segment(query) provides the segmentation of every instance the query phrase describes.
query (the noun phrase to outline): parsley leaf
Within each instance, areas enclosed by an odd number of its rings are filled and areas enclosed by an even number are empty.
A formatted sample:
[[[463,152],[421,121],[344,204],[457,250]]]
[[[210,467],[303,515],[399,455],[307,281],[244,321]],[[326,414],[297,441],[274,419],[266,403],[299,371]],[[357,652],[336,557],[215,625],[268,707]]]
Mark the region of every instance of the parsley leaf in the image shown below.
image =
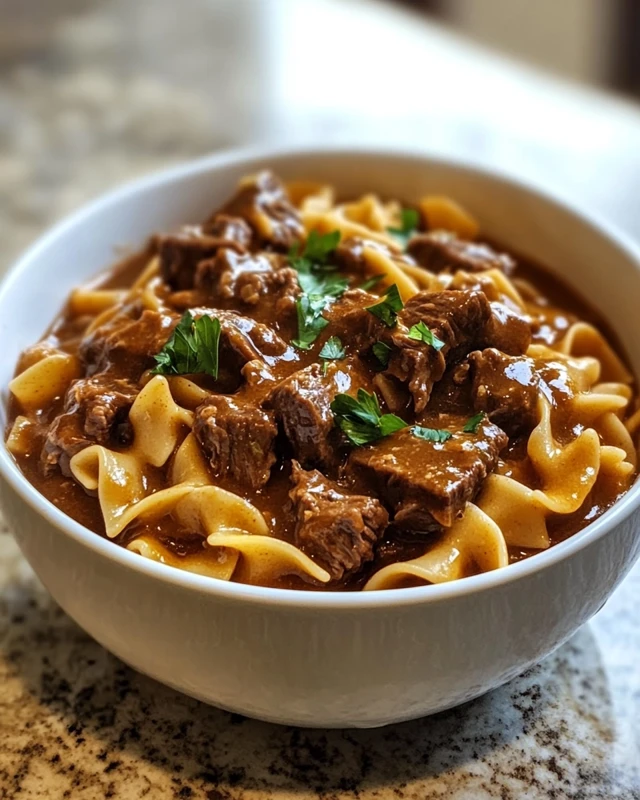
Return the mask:
[[[292,344],[299,349],[306,350],[310,349],[313,344],[322,331],[329,323],[321,314],[326,304],[325,298],[314,295],[303,294],[296,302],[298,329],[298,338],[292,340]]]
[[[425,440],[439,443],[443,443],[452,437],[452,433],[446,430],[429,428],[420,426],[413,426],[411,430],[412,434],[417,437]]]
[[[409,331],[408,337],[415,340],[423,342],[433,347],[434,350],[439,351],[444,347],[445,343],[440,339],[429,329],[425,323],[421,321],[417,324],[412,326]]]
[[[291,247],[288,255],[291,265],[300,273],[309,273],[313,271],[334,271],[335,267],[327,263],[329,255],[336,249],[341,237],[341,232],[337,230],[324,235],[319,234],[316,230],[312,230],[309,234],[301,255],[299,242]]]
[[[393,349],[388,345],[381,341],[378,341],[373,345],[372,350],[376,358],[383,367],[386,367],[388,364],[390,355]]]
[[[366,310],[381,320],[387,327],[391,327],[395,326],[397,319],[397,314],[404,306],[396,284],[392,284],[386,291],[383,299],[381,302],[367,308]]]
[[[329,274],[337,268],[328,264],[328,258],[335,249],[340,240],[341,232],[337,230],[322,236],[316,231],[311,231],[301,255],[299,244],[294,245],[288,253],[289,261],[298,273],[298,282],[304,294],[296,302],[298,326],[298,337],[291,342],[296,348],[309,350],[328,322],[322,315],[323,310],[334,300],[341,296],[348,287],[348,279]]]
[[[463,432],[468,433],[476,433],[479,425],[483,420],[485,416],[485,412],[480,412],[469,418],[463,428]]]
[[[356,398],[344,393],[338,393],[331,404],[331,408],[336,423],[347,437],[352,444],[358,446],[375,441],[403,428],[407,425],[402,419],[392,414],[382,414],[376,393],[370,394],[363,389],[359,389]]]
[[[203,373],[218,378],[219,343],[221,326],[218,319],[205,315],[195,320],[187,309],[169,339],[158,354],[154,356],[156,364],[151,374],[177,375]]]
[[[401,228],[388,228],[388,232],[394,236],[404,248],[408,241],[418,228],[419,220],[419,212],[414,209],[406,208],[401,210]]]
[[[325,343],[319,353],[319,357],[326,360],[340,360],[344,359],[346,355],[346,351],[339,337],[335,336],[331,336]]]
[[[381,273],[373,276],[364,281],[358,288],[367,291],[374,287],[382,280],[387,276]]]

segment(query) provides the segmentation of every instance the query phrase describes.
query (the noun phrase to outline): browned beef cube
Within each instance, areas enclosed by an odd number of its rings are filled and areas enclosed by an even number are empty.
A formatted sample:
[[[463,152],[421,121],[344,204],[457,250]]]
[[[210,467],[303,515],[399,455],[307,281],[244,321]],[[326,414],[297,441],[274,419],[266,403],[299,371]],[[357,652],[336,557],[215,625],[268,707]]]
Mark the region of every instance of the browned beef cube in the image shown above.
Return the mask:
[[[261,244],[268,245],[277,250],[286,251],[304,236],[304,229],[298,213],[290,201],[283,184],[274,174],[268,171],[264,171],[253,176],[243,179],[236,194],[223,208],[221,212],[242,218],[247,221],[257,236]]]
[[[279,315],[293,309],[296,299],[300,293],[296,272],[292,268],[284,266],[285,260],[283,256],[275,254],[258,254],[240,253],[228,248],[220,248],[214,258],[203,261],[197,267],[194,286],[226,301],[233,301],[252,306],[260,306],[259,310],[263,316],[267,317],[270,310],[272,318],[278,319]]]
[[[84,430],[87,436],[102,444],[106,443],[115,425],[124,420],[139,391],[130,381],[111,377],[107,375],[97,375],[90,378],[79,379],[73,383],[68,392],[65,402],[67,412],[79,414],[84,419]]]
[[[491,303],[491,316],[486,326],[483,345],[489,347],[493,347],[505,353],[512,355],[525,354],[531,342],[532,331],[530,318],[510,308],[506,305],[497,301]]]
[[[472,401],[476,410],[486,412],[492,420],[511,436],[515,436],[529,433],[538,422],[537,408],[538,398],[542,395],[555,405],[569,401],[574,395],[574,388],[565,367],[560,363],[541,363],[525,356],[511,357],[495,349],[490,348],[471,353],[469,357]]]
[[[368,292],[358,289],[350,289],[343,294],[341,298],[331,305],[323,314],[330,324],[327,329],[330,335],[339,337],[344,344],[348,343],[353,351],[361,353],[365,351],[383,335],[385,327],[381,321],[367,310],[367,306],[372,306],[380,302],[381,298]]]
[[[241,217],[235,217],[224,214],[216,214],[210,221],[205,224],[204,229],[209,236],[214,237],[224,242],[226,247],[233,243],[237,250],[247,249],[251,246],[253,234],[248,224]]]
[[[69,461],[79,451],[92,444],[91,440],[87,436],[83,428],[83,421],[80,415],[64,413],[54,419],[48,429],[41,455],[41,466],[45,475],[50,475],[58,465],[64,474],[70,477]]]
[[[292,465],[292,479],[293,487],[290,492],[296,520],[295,543],[329,572],[333,580],[340,580],[351,574],[358,572],[366,562],[372,560],[376,543],[382,535],[388,523],[388,514],[378,500],[367,496],[350,494],[316,470],[306,472],[293,460]]]
[[[286,343],[267,325],[231,311],[218,311],[214,309],[192,309],[193,317],[198,317],[206,313],[220,321],[221,327],[220,350],[220,363],[224,362],[225,351],[234,353],[241,366],[257,357],[272,365],[282,356],[291,351]]]
[[[243,254],[251,239],[251,230],[243,220],[219,214],[212,222],[204,225],[185,225],[176,233],[159,235],[154,238],[159,258],[162,277],[173,289],[184,290],[193,288],[196,271],[199,263],[213,257],[220,247],[227,247]]]
[[[421,413],[426,406],[434,383],[442,378],[448,360],[452,362],[464,355],[483,341],[485,328],[491,317],[491,308],[484,293],[478,291],[460,290],[446,290],[439,292],[420,292],[410,299],[398,316],[398,324],[391,334],[392,351],[387,372],[402,382],[407,382],[413,398],[416,412]],[[424,323],[444,344],[440,351],[428,343],[409,336],[412,326]]]
[[[80,379],[72,384],[65,399],[65,412],[54,419],[49,428],[43,449],[42,462],[46,474],[59,464],[65,474],[69,474],[68,465],[70,458],[85,447],[95,443],[105,445],[111,442],[118,444],[129,443],[130,430],[126,421],[129,410],[138,392],[138,388],[127,380],[114,378],[103,373],[93,377]]]
[[[330,406],[337,393],[344,392],[355,396],[357,389],[366,385],[367,377],[362,367],[355,358],[343,361],[331,363],[324,374],[323,367],[317,363],[296,372],[277,386],[269,400],[292,448],[294,457],[305,466],[316,465],[329,466],[336,460],[336,442],[334,438],[334,420]]]
[[[453,435],[444,442],[426,440],[415,435],[413,427],[404,429],[372,444],[354,449],[349,458],[348,469],[371,485],[373,490],[393,513],[393,522],[400,527],[418,531],[428,531],[441,526],[449,527],[464,511],[465,505],[475,497],[487,475],[495,468],[500,452],[508,441],[506,434],[494,424],[485,419],[479,424],[475,433],[463,433],[467,417],[449,414],[429,414],[418,423],[422,427],[450,431]]]
[[[452,271],[460,269],[470,272],[481,271],[491,269],[500,269],[508,275],[512,273],[516,266],[514,259],[507,254],[497,252],[487,244],[460,239],[453,233],[446,231],[434,231],[427,233],[421,233],[413,236],[408,243],[408,252],[421,265],[432,271],[437,272],[445,270]]]
[[[146,309],[136,320],[125,314],[117,316],[85,337],[80,346],[80,353],[86,365],[89,375],[115,367],[120,374],[131,376],[136,380],[145,369],[153,365],[153,356],[160,351],[169,338],[180,317],[176,314],[158,312]]]
[[[256,490],[264,486],[269,479],[271,468],[275,461],[274,444],[277,428],[270,414],[238,398],[220,395],[214,396],[196,409],[193,430],[205,453],[216,476],[229,478],[239,485]]]

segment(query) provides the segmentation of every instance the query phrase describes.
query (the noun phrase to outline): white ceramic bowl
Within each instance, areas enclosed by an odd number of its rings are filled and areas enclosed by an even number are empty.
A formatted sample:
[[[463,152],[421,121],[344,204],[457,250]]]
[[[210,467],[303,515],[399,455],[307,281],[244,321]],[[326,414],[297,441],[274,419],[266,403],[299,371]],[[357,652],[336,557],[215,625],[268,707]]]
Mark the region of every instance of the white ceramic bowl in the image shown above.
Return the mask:
[[[69,519],[26,481],[4,448],[0,448],[2,507],[28,561],[61,607],[96,640],[137,670],[206,702],[265,720],[309,726],[375,726],[429,714],[465,702],[510,679],[554,650],[601,607],[640,554],[640,487],[637,483],[621,502],[579,534],[539,555],[504,569],[443,585],[370,593],[333,593],[285,591],[220,582],[154,563],[113,544]],[[65,301],[68,291],[114,260],[114,245],[142,243],[149,233],[201,218],[228,196],[240,176],[268,165],[286,178],[303,177],[332,182],[347,196],[371,190],[409,200],[427,192],[448,193],[478,216],[484,232],[559,271],[607,317],[626,346],[636,374],[640,374],[638,303],[640,296],[640,255],[621,235],[545,193],[492,173],[420,155],[385,151],[315,149],[221,154],[138,181],[96,202],[59,225],[32,248],[11,271],[0,290],[0,384],[4,390],[0,422],[5,422],[6,389],[20,350],[35,342]]]

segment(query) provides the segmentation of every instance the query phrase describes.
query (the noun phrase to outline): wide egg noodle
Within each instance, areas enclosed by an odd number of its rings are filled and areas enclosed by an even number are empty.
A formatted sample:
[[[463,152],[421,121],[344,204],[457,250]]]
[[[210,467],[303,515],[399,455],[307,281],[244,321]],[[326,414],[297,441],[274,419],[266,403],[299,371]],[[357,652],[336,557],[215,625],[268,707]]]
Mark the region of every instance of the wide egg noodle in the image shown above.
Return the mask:
[[[272,537],[262,514],[250,503],[237,495],[213,485],[204,459],[192,433],[188,433],[180,443],[184,431],[192,426],[193,414],[175,403],[165,376],[155,376],[144,387],[131,408],[130,417],[134,433],[133,445],[125,452],[116,452],[99,445],[93,445],[81,451],[71,459],[70,466],[73,476],[88,491],[97,491],[108,538],[115,538],[136,520],[146,521],[171,515],[182,530],[200,534],[207,543],[211,558],[208,570],[214,569],[214,564],[221,565],[215,576],[231,579],[230,560],[221,558],[219,549],[232,550],[236,555],[233,566],[247,577],[256,576],[256,582],[273,582],[282,576],[292,574],[322,582],[329,581],[329,574],[291,544]],[[145,487],[145,470],[148,466],[163,468],[173,454],[174,458],[170,472],[173,486],[148,494]],[[137,537],[128,547],[146,557],[169,563],[163,548],[157,543],[153,546]],[[198,558],[189,560],[191,571],[202,572]]]
[[[464,515],[458,520],[444,533],[442,538],[421,557],[405,562],[397,562],[384,567],[372,576],[363,588],[368,591],[404,587],[408,582],[421,583],[444,583],[464,577],[474,571],[486,572],[506,566],[509,562],[508,553],[504,537],[498,525],[479,508],[473,504],[468,504]]]
[[[80,362],[77,356],[59,351],[44,356],[13,378],[9,384],[9,390],[16,397],[23,409],[33,411],[44,409],[58,397],[64,395],[70,383],[81,376]]]

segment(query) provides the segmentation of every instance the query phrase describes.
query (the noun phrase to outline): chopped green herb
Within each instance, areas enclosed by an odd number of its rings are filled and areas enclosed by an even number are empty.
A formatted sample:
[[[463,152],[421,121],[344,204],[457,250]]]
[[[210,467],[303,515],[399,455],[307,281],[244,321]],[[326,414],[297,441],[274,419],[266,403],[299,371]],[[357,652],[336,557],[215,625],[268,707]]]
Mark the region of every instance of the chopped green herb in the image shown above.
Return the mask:
[[[344,359],[346,355],[346,351],[339,337],[335,336],[331,336],[325,343],[319,353],[319,357],[328,361],[335,360],[340,360]]]
[[[480,424],[483,420],[485,416],[485,412],[480,412],[468,419],[462,430],[466,433],[476,433],[478,428]]]
[[[379,341],[373,345],[372,349],[373,353],[382,366],[385,367],[388,365],[390,355],[392,351],[391,347],[383,342]]]
[[[289,261],[298,273],[298,282],[304,294],[297,300],[298,338],[291,342],[296,348],[308,350],[329,322],[322,316],[323,310],[332,302],[343,294],[348,286],[348,279],[329,274],[336,270],[335,266],[328,264],[328,258],[335,249],[340,240],[341,232],[337,230],[324,235],[311,230],[301,254],[299,244],[294,245],[289,252]]]
[[[336,230],[324,235],[320,234],[314,229],[309,234],[301,255],[299,244],[295,244],[289,251],[289,259],[293,267],[299,271],[308,271],[312,269],[334,269],[336,268],[327,264],[328,256],[336,249],[341,237],[340,231]]]
[[[425,323],[421,321],[417,324],[411,327],[408,334],[409,338],[423,342],[433,347],[436,351],[440,351],[444,347],[445,343],[440,339],[429,329]]]
[[[312,295],[303,294],[296,302],[298,329],[298,338],[292,340],[292,344],[299,349],[306,350],[310,349],[313,344],[322,331],[329,323],[322,315],[321,313],[325,306],[324,298],[318,298]]]
[[[406,247],[408,241],[418,228],[419,220],[419,212],[414,209],[406,208],[401,211],[401,228],[389,228],[388,232],[396,238],[403,247]]]
[[[413,426],[411,430],[412,434],[418,438],[438,443],[443,443],[452,437],[452,433],[446,430],[427,428],[429,427]]]
[[[151,374],[175,375],[180,374],[208,374],[214,378],[218,377],[219,340],[221,327],[218,319],[205,315],[195,320],[187,309],[162,350],[154,357],[156,364]]]
[[[337,394],[330,406],[336,423],[352,444],[358,446],[375,441],[403,428],[408,424],[394,414],[382,414],[377,397],[375,393],[370,394],[363,389],[359,389],[356,398],[344,393]]]
[[[337,298],[348,288],[348,278],[340,278],[334,275],[317,275],[312,272],[306,273],[302,272],[298,272],[298,281],[301,288],[306,294],[324,296],[331,298]]]
[[[381,320],[387,327],[391,327],[395,326],[398,312],[404,307],[396,284],[392,284],[386,291],[382,301],[365,309]]]
[[[387,276],[384,274],[379,274],[371,277],[364,281],[358,288],[367,291],[377,286],[379,282],[383,280]]]

